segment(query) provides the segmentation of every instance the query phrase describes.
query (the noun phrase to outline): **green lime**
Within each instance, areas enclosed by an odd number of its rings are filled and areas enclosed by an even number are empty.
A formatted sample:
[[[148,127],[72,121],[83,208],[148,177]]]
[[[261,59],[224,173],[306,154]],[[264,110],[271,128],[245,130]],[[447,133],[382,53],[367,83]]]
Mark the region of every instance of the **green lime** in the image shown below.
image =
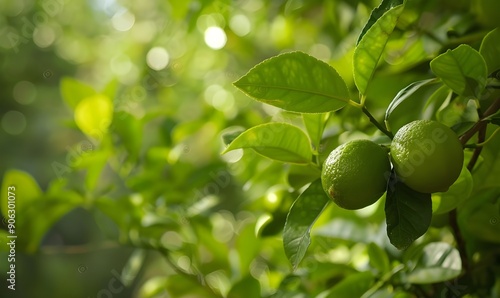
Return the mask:
[[[460,174],[464,159],[463,148],[456,134],[448,127],[436,121],[426,120],[417,120],[403,126],[396,134],[392,142],[390,151],[393,164],[397,175],[408,186],[416,191],[424,193],[445,192],[456,181]]]
[[[323,166],[321,177],[323,188],[330,198],[340,207],[351,210],[360,209],[365,207],[374,203],[384,194],[391,168],[387,150],[374,142],[367,140],[355,140],[346,143],[336,148],[330,153]]]

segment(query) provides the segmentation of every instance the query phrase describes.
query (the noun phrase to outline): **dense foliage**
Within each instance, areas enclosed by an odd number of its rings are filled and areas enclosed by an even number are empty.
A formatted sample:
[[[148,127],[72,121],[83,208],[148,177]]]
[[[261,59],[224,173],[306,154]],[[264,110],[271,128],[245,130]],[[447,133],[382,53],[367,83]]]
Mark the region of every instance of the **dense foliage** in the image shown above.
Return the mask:
[[[0,231],[0,259],[2,280],[7,280],[9,198],[15,185],[16,293],[22,297],[100,297],[498,297],[500,293],[500,199],[500,145],[499,128],[500,90],[500,4],[493,0],[420,0],[240,1],[217,0],[118,2],[42,0],[0,3],[0,75],[1,209],[5,224]],[[399,128],[416,119],[432,119],[454,129],[464,146],[465,160],[459,178],[446,192],[427,194],[411,190],[392,173],[387,173],[387,192],[377,203],[361,210],[349,211],[332,204],[320,184],[322,163],[333,149],[353,139],[368,139],[388,147]],[[2,297],[14,294],[2,284]]]

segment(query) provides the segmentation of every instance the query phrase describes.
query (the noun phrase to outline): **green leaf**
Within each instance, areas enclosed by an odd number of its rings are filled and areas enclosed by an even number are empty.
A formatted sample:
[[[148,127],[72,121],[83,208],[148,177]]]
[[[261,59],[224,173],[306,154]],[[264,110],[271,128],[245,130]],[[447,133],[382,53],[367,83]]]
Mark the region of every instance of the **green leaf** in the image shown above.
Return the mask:
[[[227,296],[229,298],[236,298],[257,297],[261,297],[261,290],[259,281],[250,275],[248,275],[233,285]]]
[[[97,94],[96,90],[90,86],[70,77],[62,78],[60,85],[60,91],[63,99],[70,108],[75,109],[79,102],[85,98],[93,96]]]
[[[127,287],[132,285],[138,274],[143,265],[146,255],[145,250],[140,249],[136,249],[131,255],[121,273],[121,282]]]
[[[354,72],[354,80],[358,89],[361,94],[366,94],[367,89],[370,82],[377,67],[377,65],[383,53],[390,35],[393,31],[404,8],[404,4],[401,4],[390,9],[386,12],[368,29],[366,33],[359,42],[354,52],[353,60]]]
[[[411,84],[400,91],[398,93],[391,102],[388,107],[385,113],[385,120],[387,121],[390,117],[393,112],[403,103],[407,100],[409,100],[413,94],[414,94],[420,89],[425,86],[439,82],[435,79],[428,79],[426,80],[418,81]]]
[[[431,194],[426,194],[417,192],[411,189],[399,180],[393,171],[389,180],[388,185],[385,208],[387,227],[387,234],[392,244],[399,249],[405,249],[426,232],[431,222],[432,214],[432,209]]]
[[[1,194],[1,205],[2,215],[6,218],[8,218],[8,203],[13,201],[15,207],[13,207],[17,212],[21,212],[24,208],[28,207],[31,203],[42,195],[42,192],[37,183],[31,175],[25,172],[17,170],[8,170],[4,175],[2,183]]]
[[[369,261],[370,265],[381,273],[383,274],[389,272],[391,268],[390,269],[390,264],[389,259],[386,252],[376,244],[372,242],[367,246]]]
[[[474,97],[478,98],[484,89],[486,84],[487,74],[487,67],[485,61],[479,52],[467,45],[463,44],[453,50],[449,50],[434,59],[430,62],[430,66],[433,72],[449,87],[457,94],[468,97]]]
[[[329,116],[329,113],[321,113],[319,114],[302,114],[302,118],[307,131],[313,145],[316,151],[318,151],[322,137],[326,122]]]
[[[279,55],[266,60],[257,65],[233,84],[249,96],[258,101],[289,111],[305,113],[320,113],[338,110],[345,106],[350,100],[350,95],[345,83],[336,70],[326,63],[302,52],[292,52]]]
[[[240,134],[223,152],[223,154],[234,149],[247,148],[252,148],[258,153],[264,156],[278,161],[301,164],[311,163],[312,155],[309,139],[303,131],[297,127],[286,123],[268,123],[253,127]]]
[[[120,138],[123,145],[127,151],[134,160],[139,156],[142,144],[143,134],[142,130],[143,126],[142,121],[129,113],[124,111],[119,111],[121,112],[115,114],[113,118],[113,131],[118,134]]]
[[[448,212],[457,207],[458,205],[469,197],[472,191],[473,187],[473,181],[471,173],[468,170],[464,164],[461,172],[459,177],[449,189],[445,192],[432,193],[432,206],[434,214],[440,214]]]
[[[289,185],[296,189],[299,189],[307,184],[308,184],[319,178],[321,174],[321,169],[315,166],[311,165],[294,165],[296,164],[290,166],[288,170],[287,181]]]
[[[437,242],[433,243],[429,243],[422,249],[415,252],[409,258],[412,262],[416,262],[412,271],[408,273],[407,277],[409,282],[415,284],[428,284],[442,282],[455,278],[461,273],[462,265],[459,252],[449,244],[444,242]]]
[[[285,225],[283,235],[283,241],[285,253],[292,265],[295,270],[304,256],[310,243],[310,232],[312,227],[317,219],[321,214],[330,201],[323,189],[320,178],[309,186],[297,199],[290,208]]]
[[[500,29],[496,28],[487,34],[484,38],[481,45],[480,49],[480,53],[484,59],[488,70],[488,74],[491,74],[500,69],[500,43],[497,41],[500,40]]]
[[[351,274],[338,283],[332,287],[326,298],[345,298],[360,297],[371,288],[375,280],[373,274],[370,272],[358,272],[360,273]]]
[[[363,28],[359,36],[356,44],[359,44],[363,37],[370,28],[374,25],[376,21],[382,17],[382,15],[392,8],[393,8],[404,3],[404,0],[382,0],[379,6],[372,10],[369,19]]]
[[[107,132],[113,117],[113,105],[111,101],[108,97],[101,95],[95,95],[81,100],[77,105],[75,109],[75,121],[80,130],[89,136],[100,141]]]
[[[227,146],[236,139],[239,135],[245,131],[245,129],[241,127],[237,126],[236,127],[232,127],[225,130],[221,137],[222,137],[223,144]]]

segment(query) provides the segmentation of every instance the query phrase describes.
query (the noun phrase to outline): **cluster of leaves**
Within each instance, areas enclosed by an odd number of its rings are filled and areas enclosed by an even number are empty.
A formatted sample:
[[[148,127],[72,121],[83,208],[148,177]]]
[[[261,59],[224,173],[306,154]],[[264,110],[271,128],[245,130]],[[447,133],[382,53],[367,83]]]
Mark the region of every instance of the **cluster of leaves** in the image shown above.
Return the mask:
[[[236,87],[255,100],[274,106],[300,118],[302,123],[273,122],[259,125],[227,138],[228,144],[225,152],[237,149],[251,148],[259,154],[276,161],[293,164],[288,173],[288,182],[301,193],[288,212],[283,234],[283,243],[286,255],[295,270],[303,259],[311,242],[311,229],[327,208],[329,201],[321,186],[319,175],[324,156],[322,152],[324,131],[329,119],[335,117],[334,112],[349,105],[364,112],[370,120],[386,136],[375,136],[374,140],[382,144],[390,144],[390,140],[397,129],[411,120],[426,118],[436,119],[450,126],[459,134],[464,145],[477,131],[478,123],[490,123],[498,125],[498,95],[495,91],[498,83],[497,73],[500,69],[499,29],[495,29],[485,36],[478,51],[466,43],[448,50],[430,61],[430,68],[436,77],[413,82],[398,93],[387,107],[384,118],[385,128],[372,116],[366,107],[369,101],[369,86],[376,83],[374,77],[391,35],[403,14],[406,1],[382,1],[381,5],[374,10],[359,37],[353,56],[353,79],[361,101],[353,101],[353,92],[333,67],[302,52],[291,52],[279,55],[263,61],[234,83]],[[389,179],[385,201],[387,236],[397,249],[406,249],[429,229],[433,215],[437,217],[460,208],[460,218],[466,231],[484,229],[484,225],[476,225],[478,218],[470,219],[471,196],[475,197],[483,187],[475,185],[475,181],[485,176],[485,172],[472,171],[476,164],[469,153],[458,180],[445,193],[425,194],[414,191],[398,180],[394,172]],[[407,282],[415,284],[443,282],[460,276],[463,272],[462,261],[458,250],[445,242],[434,242],[406,254],[416,267],[406,263]],[[373,275],[362,272],[343,281],[345,288],[340,286],[330,292],[328,297],[337,297],[338,293],[350,293],[351,297],[372,294],[377,291],[381,284],[373,285]],[[370,262],[386,261],[378,267],[386,280],[389,266],[385,253],[380,252],[378,246],[368,246]],[[489,218],[495,220],[498,216],[499,200],[493,195],[472,204],[479,207],[488,199],[492,205]],[[347,284],[362,284],[355,294]],[[328,228],[330,234],[345,227],[341,225]],[[489,241],[498,242],[498,233],[487,237]],[[493,132],[488,130],[492,140],[498,129]],[[411,106],[423,107],[409,112]],[[484,114],[484,107],[491,108]],[[321,227],[320,231],[326,231],[327,227]],[[403,269],[395,266],[396,272]],[[331,216],[336,217],[337,213],[333,212]]]
[[[479,30],[496,22],[494,17],[483,23],[494,9],[483,11],[480,4],[495,0],[475,0],[479,23],[469,11],[469,0],[421,1],[385,1],[369,15],[376,0],[301,1],[262,1],[194,0],[163,3],[157,7],[138,3],[131,9],[136,18],[135,33],[110,32],[100,23],[92,28],[90,20],[110,17],[86,2],[67,4],[45,24],[56,34],[57,46],[37,50],[25,37],[16,47],[20,55],[2,47],[2,84],[28,80],[37,84],[39,111],[53,105],[58,91],[66,105],[56,112],[30,115],[31,126],[57,126],[58,142],[33,129],[37,142],[20,145],[12,138],[2,138],[2,151],[13,158],[2,162],[3,167],[27,169],[30,173],[8,169],[3,176],[0,206],[5,218],[8,186],[17,185],[17,245],[20,281],[31,280],[37,292],[46,279],[59,280],[75,273],[75,267],[107,249],[110,244],[119,253],[128,247],[134,250],[122,271],[122,282],[140,297],[298,297],[359,297],[363,296],[398,297],[461,295],[466,291],[481,296],[500,292],[494,278],[500,268],[491,265],[498,256],[498,155],[500,143],[489,123],[498,124],[497,113],[478,115],[474,101],[487,108],[499,95],[495,89],[499,33]],[[321,165],[331,149],[355,137],[371,138],[380,144],[390,144],[390,135],[410,120],[432,118],[452,127],[466,140],[479,131],[482,154],[475,157],[474,141],[469,141],[466,162],[476,164],[472,171],[464,170],[451,191],[416,200],[416,194],[399,183],[392,184],[384,204],[376,203],[370,210],[347,211],[330,204],[318,182]],[[162,71],[153,71],[144,64],[146,50],[160,44],[172,48],[170,65]],[[249,102],[241,92],[230,92],[229,82],[258,61],[292,47],[328,60],[328,64],[301,52],[286,53],[262,62],[235,84],[251,97],[280,109]],[[200,32],[209,24],[225,28],[229,42],[224,50],[214,51],[204,46]],[[449,211],[458,213],[458,225],[466,244],[467,265],[447,226]],[[243,38],[228,29],[231,16],[251,15],[252,32]],[[62,281],[60,289],[50,289],[51,297],[65,297],[68,290],[91,288],[78,277]],[[134,64],[130,73],[115,74],[106,67],[110,61]],[[36,147],[36,155],[51,152],[38,163],[16,151],[26,147]],[[85,252],[69,262],[60,240]],[[5,18],[21,34],[26,34],[24,16]],[[48,58],[53,77],[40,77],[44,63],[34,63],[34,59]],[[47,251],[64,260],[64,266],[46,266]],[[474,281],[445,282],[463,274],[468,265]],[[30,20],[45,10],[44,2],[26,14]],[[227,154],[221,157],[218,136],[222,130]],[[154,37],[136,33],[152,26],[158,29]],[[231,95],[229,100],[217,105],[211,95]],[[109,272],[107,258],[91,269]],[[75,79],[58,77],[75,69]],[[61,126],[59,113],[72,117]],[[102,35],[109,34],[116,43],[103,42]],[[86,213],[91,219],[84,223],[76,214]],[[0,91],[8,99],[11,88],[7,86]],[[389,239],[384,221],[392,225]],[[71,15],[74,26],[63,26]],[[398,247],[410,247],[404,251],[396,250],[389,240]],[[1,108],[15,108],[7,100]],[[243,155],[236,148],[252,148]],[[385,116],[385,126],[374,120]],[[271,115],[275,121],[260,125]],[[0,237],[6,239],[6,230],[0,230]],[[102,276],[97,286],[110,277]],[[29,167],[20,163],[29,159]],[[43,278],[33,277],[39,271]]]

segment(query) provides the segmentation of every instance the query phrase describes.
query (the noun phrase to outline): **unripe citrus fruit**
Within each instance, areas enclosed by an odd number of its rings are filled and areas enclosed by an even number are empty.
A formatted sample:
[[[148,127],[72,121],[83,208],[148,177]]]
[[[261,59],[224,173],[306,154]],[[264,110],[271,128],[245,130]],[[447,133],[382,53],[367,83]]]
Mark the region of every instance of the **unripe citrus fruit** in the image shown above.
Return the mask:
[[[323,188],[330,198],[340,207],[351,210],[360,209],[372,204],[382,196],[386,189],[387,179],[390,172],[390,163],[388,155],[388,151],[379,145],[369,140],[355,140],[346,143],[333,150],[325,161],[321,176]]]
[[[406,185],[416,191],[424,193],[442,192],[447,190],[456,181],[460,174],[464,158],[463,149],[457,135],[448,127],[436,121],[426,120],[417,120],[403,126],[395,135],[391,145],[390,153],[396,173]]]

